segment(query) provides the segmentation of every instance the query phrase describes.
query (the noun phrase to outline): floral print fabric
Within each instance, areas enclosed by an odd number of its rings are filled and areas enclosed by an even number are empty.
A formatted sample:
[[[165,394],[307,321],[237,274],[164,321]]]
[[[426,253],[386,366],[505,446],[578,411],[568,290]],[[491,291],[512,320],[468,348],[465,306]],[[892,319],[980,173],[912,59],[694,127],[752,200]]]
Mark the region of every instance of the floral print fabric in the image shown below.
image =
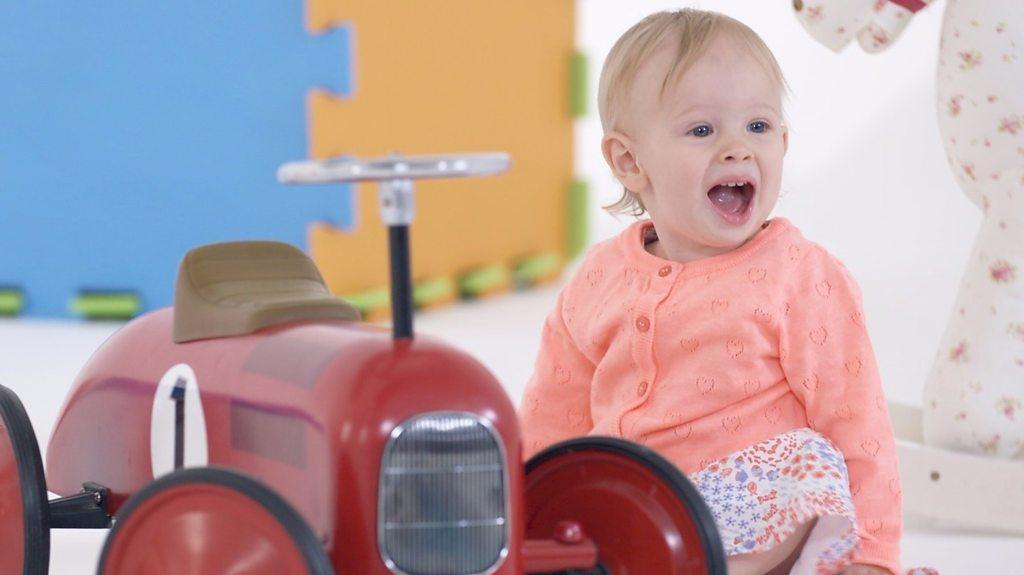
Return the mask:
[[[1019,385],[1024,375],[1024,172],[1024,3],[1019,0],[946,0],[939,45],[936,84],[938,122],[951,171],[966,195],[984,215],[960,285],[960,289],[925,386],[923,420],[924,441],[929,445],[1003,458],[1024,459],[1024,386]],[[914,11],[922,9],[933,0],[799,0],[796,16],[813,38],[837,52],[856,38],[867,52],[887,49],[912,19]]]
[[[713,463],[695,474],[691,478],[711,509],[728,555],[761,552],[773,547],[789,537],[805,522],[818,519],[791,574],[836,574],[851,563],[858,545],[855,513],[844,459],[832,443],[820,434],[805,428],[782,434],[734,453]]]

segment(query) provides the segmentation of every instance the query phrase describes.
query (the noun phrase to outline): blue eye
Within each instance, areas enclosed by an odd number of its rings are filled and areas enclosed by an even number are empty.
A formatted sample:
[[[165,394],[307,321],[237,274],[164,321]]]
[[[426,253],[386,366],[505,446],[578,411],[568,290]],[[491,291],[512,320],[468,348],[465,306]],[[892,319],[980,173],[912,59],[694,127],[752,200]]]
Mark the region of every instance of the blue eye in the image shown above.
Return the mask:
[[[748,129],[753,132],[758,133],[763,133],[767,131],[769,127],[767,123],[763,121],[755,121],[748,125]]]
[[[706,137],[712,133],[711,127],[706,125],[702,125],[692,129],[689,133],[700,138]]]

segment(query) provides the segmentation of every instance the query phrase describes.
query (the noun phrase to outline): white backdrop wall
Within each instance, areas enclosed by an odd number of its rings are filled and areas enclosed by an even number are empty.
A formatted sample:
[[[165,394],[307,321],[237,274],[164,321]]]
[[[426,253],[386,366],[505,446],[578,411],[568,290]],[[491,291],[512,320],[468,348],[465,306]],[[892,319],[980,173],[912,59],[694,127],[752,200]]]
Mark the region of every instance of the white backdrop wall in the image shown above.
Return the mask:
[[[596,111],[596,86],[602,63],[613,43],[626,29],[651,12],[688,6],[723,12],[743,22],[760,34],[779,61],[793,93],[785,106],[790,122],[790,146],[785,162],[781,198],[774,214],[790,218],[809,238],[820,243],[843,261],[861,284],[868,323],[886,391],[892,399],[917,403],[953,302],[981,215],[960,191],[947,164],[937,125],[934,80],[943,2],[937,2],[917,15],[900,40],[886,52],[869,56],[853,44],[837,55],[812,40],[798,23],[788,0],[715,0],[691,1],[637,0],[579,0],[578,45],[590,58],[591,115],[577,125],[576,171],[591,182],[590,224],[594,241],[614,235],[632,220],[628,218],[615,219],[600,208],[618,198],[620,189],[603,162],[600,150],[601,127]]]

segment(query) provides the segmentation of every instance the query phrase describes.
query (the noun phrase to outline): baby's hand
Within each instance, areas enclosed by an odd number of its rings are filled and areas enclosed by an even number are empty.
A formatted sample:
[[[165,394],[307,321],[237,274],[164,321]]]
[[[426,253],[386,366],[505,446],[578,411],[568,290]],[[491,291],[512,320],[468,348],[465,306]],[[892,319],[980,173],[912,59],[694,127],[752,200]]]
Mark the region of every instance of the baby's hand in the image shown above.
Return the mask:
[[[843,570],[841,575],[892,575],[889,570],[872,565],[860,564],[853,564]]]

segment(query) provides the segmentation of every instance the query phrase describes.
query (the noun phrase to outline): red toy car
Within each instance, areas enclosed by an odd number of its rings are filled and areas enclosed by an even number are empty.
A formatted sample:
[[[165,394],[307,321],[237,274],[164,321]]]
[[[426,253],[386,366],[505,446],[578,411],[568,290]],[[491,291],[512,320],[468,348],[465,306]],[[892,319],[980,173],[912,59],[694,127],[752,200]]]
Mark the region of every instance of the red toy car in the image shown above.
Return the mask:
[[[102,574],[493,574],[553,573],[635,575],[726,573],[724,552],[710,512],[684,475],[651,451],[621,439],[588,437],[553,446],[524,465],[516,414],[503,388],[481,364],[455,349],[427,338],[413,338],[406,232],[411,219],[412,179],[500,172],[509,161],[501,154],[302,164],[282,169],[283,179],[324,180],[382,179],[382,207],[391,230],[394,331],[359,323],[356,311],[329,293],[311,260],[295,247],[270,241],[211,244],[191,251],[182,259],[174,306],[134,319],[105,342],[81,371],[62,408],[49,445],[45,478],[33,430],[16,395],[0,386],[0,575],[41,574],[48,570],[50,528],[112,526],[97,569]],[[47,488],[64,497],[47,502]]]

